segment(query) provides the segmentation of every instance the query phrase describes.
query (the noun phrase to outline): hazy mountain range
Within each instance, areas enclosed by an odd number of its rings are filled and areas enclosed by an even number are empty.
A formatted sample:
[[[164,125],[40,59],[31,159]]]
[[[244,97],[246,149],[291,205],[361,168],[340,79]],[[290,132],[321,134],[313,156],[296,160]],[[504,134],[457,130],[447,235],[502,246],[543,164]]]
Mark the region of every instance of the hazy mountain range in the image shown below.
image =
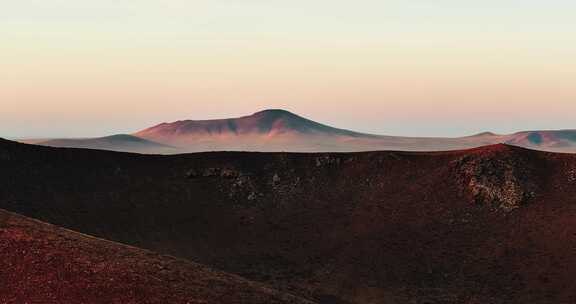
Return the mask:
[[[533,149],[558,152],[576,152],[576,130],[534,131],[527,131],[504,135],[487,132],[470,136],[453,138],[443,137],[407,137],[367,134],[337,128],[321,124],[284,110],[264,110],[251,115],[237,118],[209,120],[183,120],[170,123],[164,123],[130,134],[123,134],[97,138],[68,139],[54,139],[37,141],[33,143],[56,147],[64,147],[85,148],[154,154],[172,154],[211,151],[255,151],[272,152],[276,151],[299,152],[354,152],[380,150],[426,151],[454,150],[470,148],[493,144],[504,143]]]

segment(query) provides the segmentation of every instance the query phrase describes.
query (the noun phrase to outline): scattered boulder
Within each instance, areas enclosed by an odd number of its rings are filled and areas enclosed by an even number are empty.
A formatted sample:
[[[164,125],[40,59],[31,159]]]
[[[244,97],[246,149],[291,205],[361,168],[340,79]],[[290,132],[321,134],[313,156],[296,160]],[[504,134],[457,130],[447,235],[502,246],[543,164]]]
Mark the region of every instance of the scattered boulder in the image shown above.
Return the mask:
[[[574,169],[570,169],[567,173],[569,182],[573,182],[572,183],[576,182],[576,168],[572,168]]]
[[[211,167],[203,170],[202,175],[202,177],[218,177],[221,175],[222,169],[220,168]]]
[[[252,192],[249,193],[247,197],[247,200],[250,201],[256,200],[258,198],[258,194],[257,193],[252,191]]]
[[[315,161],[316,163],[316,167],[323,167],[333,165],[338,165],[341,163],[341,159],[333,156],[328,155],[324,155],[324,156],[317,157]]]
[[[219,177],[229,179],[237,178],[242,176],[241,172],[237,170],[229,168],[208,167],[204,169],[190,169],[186,174],[187,178],[192,178],[190,179],[199,178],[208,178]]]
[[[472,197],[476,204],[485,205],[497,208],[504,211],[510,211],[525,205],[535,194],[535,186],[530,176],[529,168],[521,160],[510,157],[483,157],[467,156],[457,161],[457,167],[461,176],[459,180]]]
[[[278,174],[279,173],[275,173],[273,176],[272,180],[272,184],[274,185],[278,185],[280,183],[281,179]]]
[[[260,197],[264,196],[259,190],[256,184],[250,177],[251,176],[243,175],[234,178],[228,189],[228,196],[236,202],[242,203],[243,202],[249,201],[249,202],[258,200]]]
[[[240,172],[236,170],[225,168],[227,169],[222,169],[220,172],[220,176],[228,179],[237,178],[241,176],[241,172]]]

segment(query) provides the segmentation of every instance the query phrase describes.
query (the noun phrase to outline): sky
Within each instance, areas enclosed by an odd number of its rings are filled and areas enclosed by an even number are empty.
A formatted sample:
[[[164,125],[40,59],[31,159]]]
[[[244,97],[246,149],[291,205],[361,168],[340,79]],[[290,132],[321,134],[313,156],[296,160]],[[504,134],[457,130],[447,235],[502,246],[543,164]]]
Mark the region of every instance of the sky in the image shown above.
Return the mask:
[[[334,0],[169,0],[9,0],[0,0],[0,137],[22,138],[103,136],[118,133],[130,133],[164,121],[237,117],[270,108],[282,108],[323,123],[369,133],[417,136],[460,136],[486,131],[501,133],[538,129],[575,129],[576,95],[576,1],[560,0],[377,0],[338,1]]]

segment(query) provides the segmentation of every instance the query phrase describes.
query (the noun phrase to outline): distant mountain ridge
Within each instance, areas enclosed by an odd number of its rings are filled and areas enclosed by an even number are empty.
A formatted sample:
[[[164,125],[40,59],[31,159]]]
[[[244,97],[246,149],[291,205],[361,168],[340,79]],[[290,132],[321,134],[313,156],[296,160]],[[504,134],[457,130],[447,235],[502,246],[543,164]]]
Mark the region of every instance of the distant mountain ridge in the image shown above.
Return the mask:
[[[182,120],[169,123],[165,122],[134,133],[96,138],[78,139],[59,139],[37,142],[38,144],[50,146],[98,149],[151,154],[172,154],[213,151],[308,152],[353,152],[383,150],[423,151],[458,150],[503,143],[539,150],[575,153],[576,149],[576,130],[528,131],[505,135],[484,132],[469,136],[455,138],[439,137],[411,137],[389,136],[369,134],[342,129],[323,124],[281,109],[272,109],[257,112],[251,115],[235,118],[204,120]]]
[[[548,130],[544,131],[525,131],[516,133],[504,142],[508,144],[531,148],[539,148],[545,150],[559,152],[565,152],[569,150],[568,152],[572,152],[576,151],[575,144],[576,146],[576,130]]]
[[[138,132],[133,135],[145,138],[155,138],[166,139],[164,137],[209,135],[213,136],[230,135],[271,135],[293,133],[333,136],[368,137],[378,137],[375,135],[367,134],[331,127],[305,118],[285,110],[277,109],[271,109],[257,112],[252,115],[229,119],[199,120],[184,120],[171,123],[163,123],[153,127]]]

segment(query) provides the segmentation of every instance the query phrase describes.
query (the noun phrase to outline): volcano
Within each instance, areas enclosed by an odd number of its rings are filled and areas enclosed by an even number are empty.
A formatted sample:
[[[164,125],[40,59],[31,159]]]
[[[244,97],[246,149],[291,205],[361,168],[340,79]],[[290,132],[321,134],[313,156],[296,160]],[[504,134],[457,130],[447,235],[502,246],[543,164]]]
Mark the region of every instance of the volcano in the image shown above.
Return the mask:
[[[315,122],[284,110],[274,109],[276,110],[266,110],[247,116],[231,119],[203,120],[189,120],[179,121],[172,123],[163,123],[136,133],[135,135],[141,137],[155,139],[162,142],[167,141],[181,142],[186,140],[186,137],[221,136],[240,136],[245,135],[266,136],[270,137],[278,135],[309,135],[332,136],[361,137],[373,138],[377,136],[335,128]]]
[[[539,150],[558,152],[576,152],[576,130],[540,131],[520,132],[512,134],[502,135],[486,132],[471,136],[454,138],[440,137],[408,137],[367,134],[333,127],[313,121],[285,110],[274,109],[261,111],[247,116],[236,118],[208,120],[184,120],[160,124],[129,135],[125,134],[96,138],[74,139],[59,139],[29,142],[48,146],[97,149],[150,154],[177,154],[195,152],[220,151],[289,152],[354,152],[387,150],[406,151],[437,151],[467,149],[493,144],[504,143]]]
[[[302,152],[323,151],[344,151],[355,145],[356,149],[369,146],[371,141],[380,139],[382,137],[332,127],[318,123],[284,110],[265,110],[246,116],[238,118],[210,120],[186,120],[169,123],[164,123],[138,132],[132,135],[145,139],[182,148],[181,151],[190,152],[215,151],[298,151]]]

